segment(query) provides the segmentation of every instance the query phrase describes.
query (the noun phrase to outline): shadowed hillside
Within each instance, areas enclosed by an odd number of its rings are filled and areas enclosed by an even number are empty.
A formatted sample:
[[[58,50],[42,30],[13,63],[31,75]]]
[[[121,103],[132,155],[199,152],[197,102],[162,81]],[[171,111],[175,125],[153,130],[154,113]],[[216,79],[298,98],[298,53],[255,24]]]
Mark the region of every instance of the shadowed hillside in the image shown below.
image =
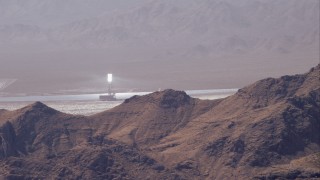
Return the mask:
[[[156,92],[143,96],[134,96],[115,108],[90,116],[75,116],[62,113],[50,108],[39,102],[15,111],[0,110],[0,174],[7,178],[44,178],[49,176],[54,178],[119,179],[271,179],[320,178],[320,64],[305,74],[264,79],[241,89],[234,95],[226,98],[212,101],[195,99],[188,96],[184,91],[167,90]]]

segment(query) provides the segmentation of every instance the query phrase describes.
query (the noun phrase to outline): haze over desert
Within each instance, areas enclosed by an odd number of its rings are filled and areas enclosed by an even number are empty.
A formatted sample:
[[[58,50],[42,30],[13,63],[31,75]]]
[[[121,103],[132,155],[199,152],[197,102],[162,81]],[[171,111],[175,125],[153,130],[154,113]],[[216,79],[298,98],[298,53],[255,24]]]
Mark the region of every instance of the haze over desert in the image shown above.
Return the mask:
[[[0,0],[0,180],[41,179],[174,180],[249,180],[320,179],[320,0],[67,0]]]

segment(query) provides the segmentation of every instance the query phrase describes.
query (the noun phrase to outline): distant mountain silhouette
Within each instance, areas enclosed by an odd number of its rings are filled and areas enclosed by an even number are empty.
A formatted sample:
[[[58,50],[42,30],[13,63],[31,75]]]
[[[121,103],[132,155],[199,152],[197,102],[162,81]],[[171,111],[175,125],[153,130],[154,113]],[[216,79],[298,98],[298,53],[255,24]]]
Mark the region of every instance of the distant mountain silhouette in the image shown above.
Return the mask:
[[[320,64],[305,74],[264,79],[241,89],[234,95],[223,99],[213,100],[201,100],[189,97],[184,91],[166,90],[142,96],[135,96],[126,100],[120,105],[112,109],[90,116],[77,116],[61,113],[39,102],[30,105],[24,108],[14,111],[0,110],[0,177],[9,179],[22,178],[38,178],[43,179],[47,177],[66,179],[175,179],[273,179],[320,178]]]
[[[122,8],[117,11],[108,11],[109,5],[120,4],[117,0],[68,0],[68,2],[59,0],[30,0],[21,2],[21,0],[0,0],[0,51],[2,64],[0,68],[0,77],[18,78],[17,82],[5,90],[10,93],[54,93],[69,90],[81,93],[83,89],[89,89],[94,92],[102,92],[105,88],[105,73],[112,71],[118,79],[116,87],[125,90],[144,87],[143,91],[153,91],[158,88],[191,89],[237,88],[266,77],[297,73],[317,64],[319,57],[319,0],[204,0],[200,2],[196,0],[135,0],[136,6],[129,8]],[[17,68],[17,64],[28,61],[21,71],[9,71]],[[123,67],[132,67],[126,71],[122,71]],[[42,76],[41,72],[46,72],[46,76]],[[164,82],[159,85],[158,80]]]
[[[174,0],[152,1],[140,5],[136,8],[117,11],[111,13],[107,11],[108,3],[100,0],[95,0],[91,2],[70,0],[69,2],[46,0],[40,2],[34,0],[22,3],[16,1],[0,2],[1,8],[3,8],[0,27],[0,45],[18,47],[27,49],[31,42],[35,47],[36,52],[57,49],[80,49],[84,47],[97,48],[110,48],[121,49],[126,48],[129,53],[133,46],[144,49],[148,46],[154,47],[158,43],[158,48],[148,50],[153,52],[164,46],[170,49],[182,49],[182,52],[163,52],[164,57],[176,56],[181,57],[206,58],[218,55],[252,51],[271,51],[275,53],[287,53],[302,48],[313,49],[318,45],[319,33],[319,28],[317,23],[319,2],[313,1],[292,0],[284,3],[273,1],[262,2],[258,0],[224,1],[203,1],[199,3],[193,0]],[[47,28],[48,23],[53,27]],[[70,9],[67,7],[75,7]]]

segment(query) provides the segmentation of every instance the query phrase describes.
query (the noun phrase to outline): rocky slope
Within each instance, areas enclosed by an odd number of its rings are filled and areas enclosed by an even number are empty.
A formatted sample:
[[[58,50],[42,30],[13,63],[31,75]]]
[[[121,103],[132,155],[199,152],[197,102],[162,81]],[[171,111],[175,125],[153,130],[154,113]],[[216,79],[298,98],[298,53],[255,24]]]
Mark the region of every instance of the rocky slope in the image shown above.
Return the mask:
[[[125,143],[134,144],[141,150],[170,167],[177,169],[202,175],[206,174],[208,178],[230,178],[230,176],[256,176],[258,172],[274,172],[274,168],[290,164],[293,160],[319,152],[320,128],[319,95],[320,91],[319,72],[319,65],[306,74],[291,76],[284,76],[278,79],[271,78],[265,79],[239,90],[236,94],[225,99],[213,101],[201,101],[188,97],[182,92],[168,90],[141,97],[134,97],[128,100],[123,104],[111,110],[92,116],[99,121],[98,133],[103,132],[109,137],[117,139]],[[319,172],[316,166],[305,172],[300,169],[296,175],[307,173],[312,177],[314,172]],[[291,165],[287,172],[296,171],[295,167]],[[107,122],[108,125],[100,126],[102,121]]]
[[[109,137],[116,138],[126,143],[136,145],[139,147],[143,146],[147,148],[151,145],[157,144],[164,137],[177,132],[182,129],[193,119],[208,111],[216,103],[209,101],[203,101],[189,97],[185,92],[170,90],[166,90],[161,92],[157,92],[144,96],[135,96],[129,99],[125,100],[125,102],[119,106],[109,111],[103,112],[92,116],[92,118],[96,120],[97,133],[105,134]]]
[[[0,110],[0,174],[5,178],[38,178],[43,179],[49,176],[54,178],[135,179],[270,179],[320,178],[320,78],[320,64],[305,74],[264,79],[241,89],[234,95],[227,98],[212,101],[195,99],[180,91],[167,90],[143,96],[134,96],[113,109],[90,116],[74,116],[62,113],[48,107],[38,102],[16,111]]]
[[[68,178],[73,179],[119,179],[148,178],[153,179],[156,177],[162,179],[169,179],[173,177],[179,176],[168,170],[164,166],[130,146],[122,143],[105,138],[93,135],[95,130],[91,127],[91,120],[82,116],[75,116],[64,114],[52,109],[41,103],[38,102],[19,110],[10,112],[6,111],[0,112],[0,120],[1,124],[0,131],[0,176],[10,179],[18,179],[39,178],[44,179],[47,177],[62,179]]]

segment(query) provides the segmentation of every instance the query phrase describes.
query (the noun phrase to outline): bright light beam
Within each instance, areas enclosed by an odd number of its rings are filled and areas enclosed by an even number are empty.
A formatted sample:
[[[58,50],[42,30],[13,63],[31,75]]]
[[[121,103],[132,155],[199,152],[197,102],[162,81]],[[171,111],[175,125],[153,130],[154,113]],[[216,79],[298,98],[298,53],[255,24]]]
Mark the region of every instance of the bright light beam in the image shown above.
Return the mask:
[[[107,82],[110,83],[112,82],[112,74],[107,74]]]

